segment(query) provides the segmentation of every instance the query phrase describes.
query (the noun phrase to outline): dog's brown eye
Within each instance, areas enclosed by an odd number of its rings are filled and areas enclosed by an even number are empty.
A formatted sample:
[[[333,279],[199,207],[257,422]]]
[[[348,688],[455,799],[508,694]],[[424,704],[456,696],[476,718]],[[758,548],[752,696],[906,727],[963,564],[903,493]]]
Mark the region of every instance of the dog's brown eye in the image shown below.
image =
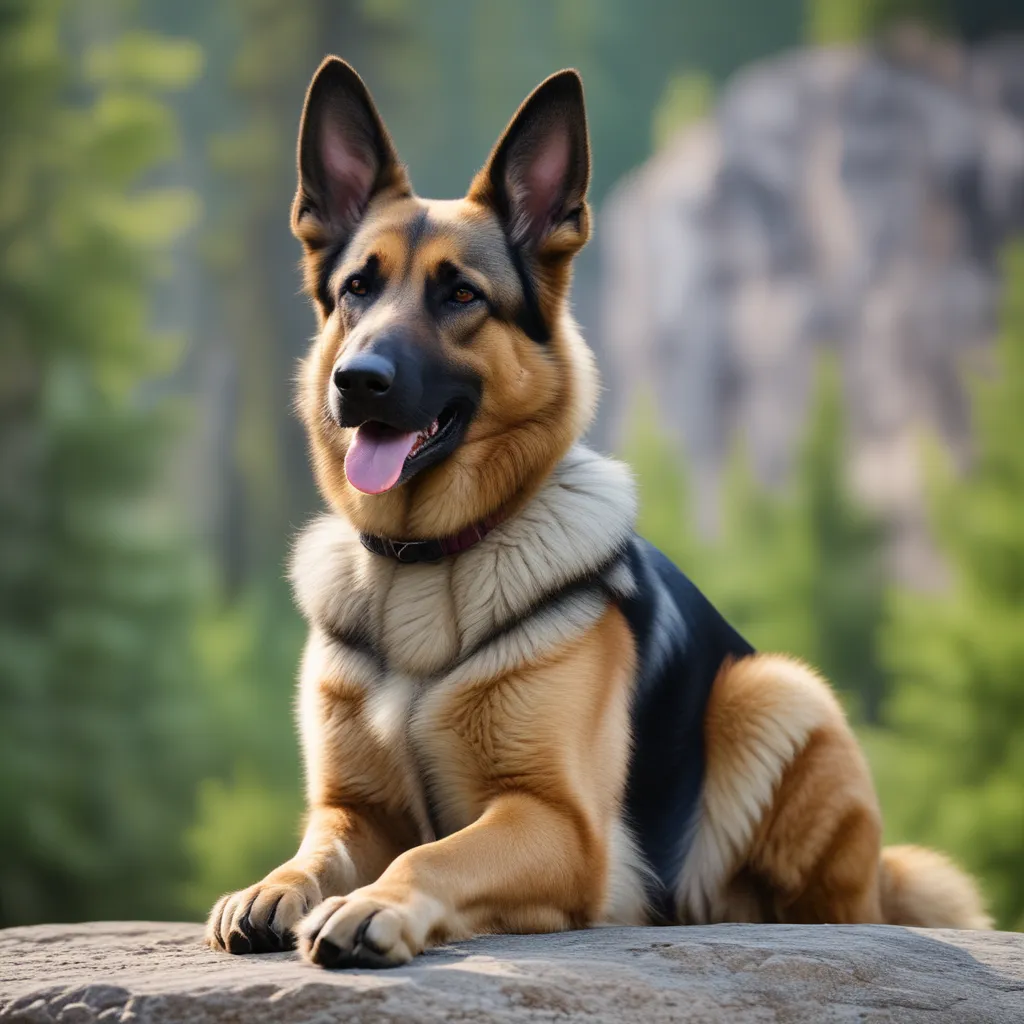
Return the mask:
[[[471,289],[466,287],[458,287],[452,294],[453,301],[460,304],[467,304],[473,301],[477,296],[475,292]]]
[[[368,293],[368,287],[366,281],[362,278],[357,276],[350,279],[347,285],[347,291],[356,296],[362,297]]]

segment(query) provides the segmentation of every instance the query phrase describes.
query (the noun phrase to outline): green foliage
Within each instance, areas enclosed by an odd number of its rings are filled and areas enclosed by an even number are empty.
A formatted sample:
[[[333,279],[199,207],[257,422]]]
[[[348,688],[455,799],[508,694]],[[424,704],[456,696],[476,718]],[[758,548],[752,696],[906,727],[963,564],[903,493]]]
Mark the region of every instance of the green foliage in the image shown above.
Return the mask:
[[[728,466],[720,500],[723,510],[720,536],[702,551],[692,538],[684,476],[677,459],[648,420],[640,420],[637,440],[626,453],[637,474],[641,500],[640,531],[687,571],[740,630],[759,648],[785,651],[808,660],[834,681],[859,717],[876,720],[885,681],[873,651],[883,609],[884,581],[880,557],[882,537],[878,524],[856,504],[843,481],[844,430],[838,370],[830,360],[822,360],[808,430],[801,448],[792,489],[779,497],[756,484],[742,445],[736,448]]]
[[[843,404],[838,365],[826,360],[821,367],[810,431],[801,452],[799,474],[802,484],[798,502],[811,552],[812,571],[809,592],[812,606],[817,609],[813,661],[846,692],[858,695],[860,716],[876,722],[884,690],[884,675],[875,654],[877,633],[882,621],[885,583],[882,561],[883,533],[880,522],[860,506],[848,489],[843,475],[846,461]]]
[[[183,905],[189,916],[202,920],[221,895],[247,887],[290,858],[298,847],[302,804],[296,795],[284,792],[272,781],[249,770],[241,769],[228,779],[213,777],[204,780],[199,790],[197,820],[186,833],[186,843],[195,871],[183,890]]]
[[[185,866],[178,831],[191,806],[205,737],[190,682],[188,565],[158,502],[159,468],[175,426],[169,407],[142,400],[141,384],[169,363],[171,342],[148,331],[148,294],[165,248],[188,224],[196,205],[190,195],[139,184],[176,146],[174,123],[152,86],[184,81],[195,67],[195,51],[140,37],[123,40],[118,61],[91,47],[86,27],[111,10],[99,0],[69,10],[53,0],[6,3],[0,26],[0,150],[0,382],[3,429],[0,444],[0,738],[0,923],[175,912],[175,901],[164,881],[183,876]],[[61,38],[76,31],[85,42],[72,55],[61,48]],[[141,73],[147,66],[161,70],[154,80]]]
[[[690,505],[689,487],[681,452],[665,437],[658,427],[653,401],[646,400],[638,404],[623,457],[633,469],[638,489],[639,509],[637,527],[639,533],[653,542],[674,562],[692,575],[698,575],[701,552],[689,513]]]
[[[806,482],[800,477],[792,494],[776,496],[757,484],[743,444],[737,444],[727,469],[722,489],[723,531],[707,584],[715,601],[741,632],[759,649],[790,652],[821,668],[816,642],[819,631],[817,612],[812,600],[816,563],[813,533],[808,528],[800,498]]]
[[[950,26],[959,5],[949,0],[808,0],[806,34],[810,42],[822,45],[855,42],[866,38],[892,24],[911,21],[946,30]]]
[[[684,128],[708,115],[714,100],[714,85],[706,73],[691,70],[673,72],[669,77],[652,116],[652,137],[654,149],[660,149],[675,135]]]
[[[253,585],[227,606],[206,608],[198,620],[197,643],[210,718],[217,737],[217,767],[200,787],[197,814],[185,837],[193,868],[183,894],[185,906],[192,915],[202,918],[221,893],[247,886],[292,855],[296,848],[302,808],[298,749],[292,711],[294,685],[305,630],[285,586],[279,581]]]
[[[912,794],[892,817],[897,830],[945,847],[981,875],[1003,925],[1024,928],[1024,800],[1020,799],[1024,770],[1024,526],[1020,511],[1024,501],[1024,272],[1024,244],[1009,250],[1005,260],[1005,300],[1001,332],[996,348],[996,373],[974,381],[973,421],[976,450],[974,463],[966,478],[958,479],[933,453],[933,518],[937,537],[952,574],[952,586],[942,594],[927,595],[895,590],[882,650],[895,684],[885,717],[903,740],[902,749],[923,766],[905,787]]]

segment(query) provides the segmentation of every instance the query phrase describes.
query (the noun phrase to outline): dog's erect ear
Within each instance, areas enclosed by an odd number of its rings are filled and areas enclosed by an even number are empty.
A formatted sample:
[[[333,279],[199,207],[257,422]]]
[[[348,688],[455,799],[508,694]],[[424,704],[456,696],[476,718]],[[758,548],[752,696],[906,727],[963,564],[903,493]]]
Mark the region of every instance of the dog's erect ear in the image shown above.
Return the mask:
[[[521,105],[470,188],[469,197],[492,206],[506,225],[506,232],[514,245],[536,250],[575,252],[586,240],[587,224],[586,195],[590,172],[590,156],[582,82],[576,70],[562,70],[542,82]]]
[[[310,251],[348,238],[358,224],[372,198],[389,189],[396,197],[412,194],[410,184],[364,82],[349,64],[336,57],[327,57],[315,73],[305,99],[298,144],[298,188],[292,209],[292,231]]]

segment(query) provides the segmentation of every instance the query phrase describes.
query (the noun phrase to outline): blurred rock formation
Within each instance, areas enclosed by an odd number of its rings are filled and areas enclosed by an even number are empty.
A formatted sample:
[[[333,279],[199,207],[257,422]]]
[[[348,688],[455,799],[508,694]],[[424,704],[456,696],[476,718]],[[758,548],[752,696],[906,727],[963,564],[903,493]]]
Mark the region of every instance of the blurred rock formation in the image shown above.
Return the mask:
[[[805,50],[752,67],[729,84],[710,119],[690,127],[619,185],[600,213],[597,236],[602,266],[600,346],[607,390],[600,441],[615,448],[622,442],[633,410],[646,393],[656,398],[660,422],[686,446],[702,529],[714,532],[721,470],[741,433],[757,477],[771,486],[785,482],[805,421],[818,350],[833,349],[840,363],[848,409],[851,483],[868,505],[882,513],[892,532],[892,570],[903,582],[933,586],[942,575],[928,539],[921,455],[923,434],[938,435],[960,466],[970,457],[969,404],[964,371],[982,369],[998,323],[1000,249],[1024,224],[1024,38],[965,48],[908,31],[875,47]]]

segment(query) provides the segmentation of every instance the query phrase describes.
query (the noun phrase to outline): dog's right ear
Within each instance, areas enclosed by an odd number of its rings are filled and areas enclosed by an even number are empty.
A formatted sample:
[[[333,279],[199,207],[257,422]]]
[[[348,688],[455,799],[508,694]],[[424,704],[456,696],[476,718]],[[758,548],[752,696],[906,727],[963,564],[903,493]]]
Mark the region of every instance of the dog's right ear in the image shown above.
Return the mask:
[[[589,215],[586,198],[590,174],[590,156],[582,82],[577,71],[568,68],[547,78],[523,102],[470,187],[469,197],[492,207],[502,221],[511,243],[531,257],[539,253],[572,255],[586,242],[589,232]]]
[[[348,63],[336,57],[327,57],[315,73],[305,98],[298,143],[298,189],[292,206],[291,229],[309,253],[337,243],[345,243],[360,222],[371,200],[387,190],[396,198],[412,194],[408,178],[363,81]]]

